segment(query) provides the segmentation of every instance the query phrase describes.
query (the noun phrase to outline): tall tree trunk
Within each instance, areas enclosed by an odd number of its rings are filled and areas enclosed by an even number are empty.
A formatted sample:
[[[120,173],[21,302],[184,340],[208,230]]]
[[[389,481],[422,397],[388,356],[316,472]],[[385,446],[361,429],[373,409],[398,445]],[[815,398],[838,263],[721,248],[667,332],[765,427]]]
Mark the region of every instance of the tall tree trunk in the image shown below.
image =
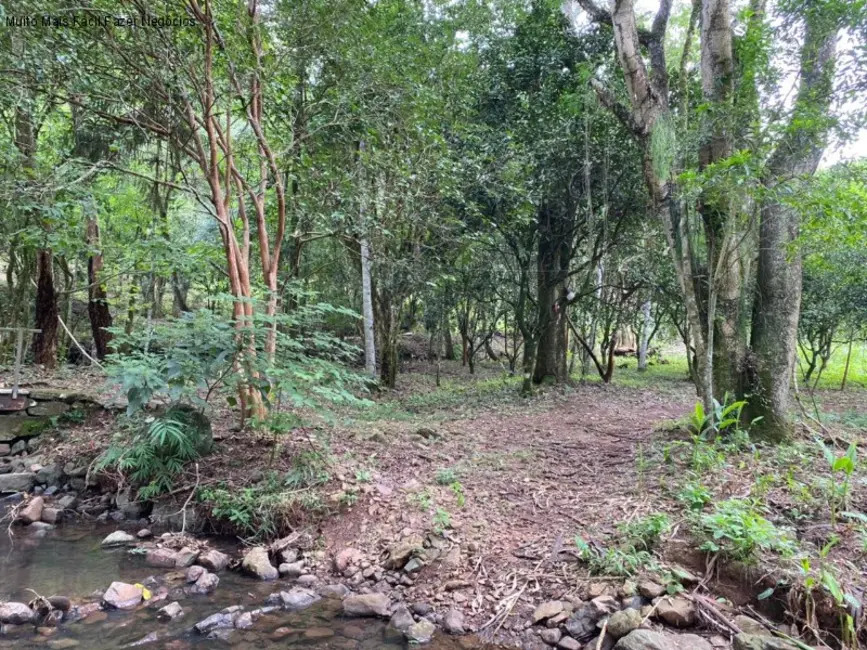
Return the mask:
[[[371,287],[371,266],[370,247],[367,238],[362,236],[360,243],[361,254],[362,288],[363,322],[365,363],[365,372],[369,377],[376,378],[375,328]]]
[[[365,174],[365,162],[362,158],[366,149],[366,142],[362,139],[358,145],[358,166],[362,196],[359,208],[359,219],[361,231],[360,242],[360,258],[362,282],[362,296],[363,330],[365,362],[365,372],[368,377],[376,378],[376,357],[374,313],[371,276],[371,256],[370,245],[367,232],[367,220],[368,186]]]
[[[568,348],[566,282],[570,257],[568,237],[571,233],[571,217],[561,213],[561,209],[553,209],[549,206],[543,206],[540,212],[539,229],[537,290],[539,331],[533,380],[537,384],[547,381],[558,383],[567,380],[567,352]]]
[[[35,303],[35,328],[42,331],[33,335],[32,347],[34,362],[52,368],[56,367],[58,315],[57,295],[54,282],[53,253],[49,247],[38,248],[36,256],[37,288]],[[30,106],[18,106],[15,110],[15,145],[21,155],[23,169],[28,180],[35,176],[36,152],[36,135]],[[49,227],[43,223],[46,239]]]
[[[108,353],[112,334],[106,329],[112,326],[112,318],[107,301],[105,286],[102,281],[103,257],[100,246],[100,233],[96,214],[91,209],[87,215],[86,228],[86,240],[89,248],[92,252],[88,259],[88,311],[96,357],[100,360],[104,359]]]
[[[448,313],[446,313],[443,322],[443,326],[444,344],[445,348],[444,353],[444,357],[449,360],[456,360],[456,353],[451,330]]]
[[[54,283],[53,256],[51,249],[40,249],[37,253],[37,289],[35,305],[35,328],[42,331],[33,336],[33,351],[34,363],[41,364],[48,368],[55,368],[57,359],[57,342],[58,314],[57,296]]]
[[[647,368],[647,359],[650,336],[652,329],[651,304],[651,300],[646,300],[642,305],[642,325],[638,353],[638,371],[645,371]]]
[[[773,441],[786,440],[791,434],[791,423],[789,418],[790,386],[797,350],[797,334],[802,288],[802,270],[800,253],[791,246],[799,233],[799,214],[797,209],[781,200],[799,180],[815,173],[825,148],[830,123],[827,117],[832,95],[839,25],[832,8],[823,6],[806,14],[806,28],[800,63],[800,84],[790,124],[769,162],[764,184],[769,196],[761,210],[761,216],[757,287],[751,342],[754,362],[750,416],[762,418],[755,429],[758,436]]]

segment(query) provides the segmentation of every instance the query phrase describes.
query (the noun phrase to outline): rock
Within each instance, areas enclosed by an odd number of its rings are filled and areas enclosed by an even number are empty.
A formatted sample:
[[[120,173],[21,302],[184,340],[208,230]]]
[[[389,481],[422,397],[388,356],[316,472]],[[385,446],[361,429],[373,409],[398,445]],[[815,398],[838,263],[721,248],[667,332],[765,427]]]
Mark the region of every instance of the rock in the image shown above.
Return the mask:
[[[387,617],[389,613],[389,600],[388,596],[382,593],[372,593],[368,594],[356,594],[347,596],[343,599],[342,604],[343,613],[348,616],[368,617],[373,616]]]
[[[615,639],[620,639],[639,627],[643,619],[639,611],[635,609],[626,609],[612,614],[608,619],[607,632]]]
[[[713,650],[711,644],[702,637],[691,634],[676,635],[666,634],[644,629],[637,629],[619,640],[615,646],[615,650]]]
[[[405,605],[401,604],[396,607],[390,621],[391,626],[405,634],[408,629],[415,621],[408,608]]]
[[[228,555],[215,549],[211,549],[201,554],[200,554],[197,560],[198,564],[213,572],[219,572],[223,570],[228,566],[230,559]]]
[[[188,589],[189,593],[196,594],[206,594],[210,593],[216,589],[219,583],[219,578],[218,576],[203,569],[204,572],[200,575],[193,585]]]
[[[617,641],[610,635],[606,631],[605,637],[600,641],[598,636],[593,638],[585,644],[584,648],[591,650],[613,650],[614,647]]]
[[[298,584],[304,587],[309,587],[315,584],[318,580],[316,576],[312,574],[306,574],[297,578],[297,584]]]
[[[595,635],[597,622],[602,618],[618,610],[618,602],[611,596],[599,596],[581,607],[566,621],[565,627],[571,636],[580,640],[586,640]]]
[[[337,599],[341,599],[349,594],[349,588],[342,584],[330,584],[319,587],[318,591],[320,595],[326,598]]]
[[[140,539],[147,539],[153,536],[153,534],[151,530],[147,528],[143,528],[137,532],[136,536]]]
[[[796,650],[797,647],[784,639],[760,635],[742,633],[734,636],[734,650]]]
[[[285,609],[292,611],[303,609],[309,606],[320,599],[320,596],[311,590],[298,587],[300,588],[294,588],[287,592],[285,591],[279,593],[280,602]]]
[[[448,634],[457,635],[461,635],[465,634],[464,617],[460,611],[451,608],[447,613],[443,619],[443,628]]]
[[[562,648],[564,650],[581,650],[582,644],[573,638],[567,636],[563,636],[560,640],[557,645],[558,648]]]
[[[27,409],[27,414],[31,416],[40,417],[55,417],[63,414],[69,411],[70,407],[69,405],[62,401],[42,401]]]
[[[772,636],[772,634],[764,625],[752,618],[742,614],[734,617],[733,622],[744,634],[758,636]]]
[[[187,583],[193,583],[197,581],[201,576],[207,573],[207,571],[204,567],[200,566],[192,566],[187,569],[185,575],[185,579]]]
[[[553,600],[542,603],[536,607],[533,613],[533,622],[537,624],[542,621],[553,617],[564,611],[564,602],[557,600]]]
[[[207,634],[215,630],[230,629],[234,627],[234,621],[240,614],[242,608],[236,605],[224,609],[200,621],[194,625],[194,629],[201,634]]]
[[[55,486],[60,483],[63,477],[63,472],[61,467],[55,463],[51,465],[45,466],[36,473],[36,482],[41,485],[50,486]]]
[[[11,450],[11,446],[7,443],[0,443],[0,456],[6,456],[10,454]]]
[[[42,521],[49,524],[57,524],[62,518],[64,512],[60,509],[51,507],[46,507],[42,509],[41,517]]]
[[[186,568],[192,566],[197,560],[199,553],[197,550],[188,547],[184,547],[176,552],[175,561],[175,568]]]
[[[662,620],[669,625],[682,628],[689,627],[695,624],[697,617],[696,609],[693,603],[685,598],[676,597],[674,598],[665,598],[657,604],[656,617]]]
[[[420,570],[425,564],[418,558],[413,557],[406,562],[403,569],[406,573],[414,573]]]
[[[15,473],[0,474],[0,493],[23,492],[28,492],[35,486],[35,474],[27,472],[13,472]]]
[[[252,628],[254,622],[251,612],[245,612],[240,614],[234,619],[233,624],[235,629],[248,629]]]
[[[666,593],[665,587],[651,580],[644,580],[638,584],[638,591],[642,596],[651,600],[661,596]]]
[[[541,639],[547,644],[553,646],[557,645],[560,640],[562,636],[561,631],[557,628],[543,629],[540,634]]]
[[[432,638],[436,630],[435,624],[425,619],[422,620],[410,626],[406,633],[407,639],[412,643],[421,644],[428,643]]]
[[[67,510],[71,510],[75,508],[78,504],[78,499],[75,495],[67,494],[60,498],[57,502],[57,506],[63,509]]]
[[[163,548],[156,548],[148,550],[145,556],[145,563],[149,566],[159,568],[176,568],[177,553],[171,549]]]
[[[69,638],[63,638],[61,639],[57,639],[49,642],[48,647],[52,650],[68,650],[77,647],[81,644],[77,640]]]
[[[278,573],[282,576],[291,579],[299,578],[304,572],[304,560],[291,563],[281,563],[278,568]]]
[[[24,603],[12,602],[6,602],[0,605],[0,623],[5,624],[20,625],[34,622],[37,614]]]
[[[30,524],[41,520],[44,506],[44,501],[42,497],[38,496],[31,499],[23,509],[21,509],[18,515],[18,520],[25,524]]]
[[[279,551],[278,555],[281,563],[293,563],[299,560],[299,553],[298,549],[289,547],[290,548],[285,548]]]
[[[247,573],[262,580],[276,580],[279,576],[278,570],[271,564],[267,551],[264,547],[253,547],[244,557],[242,563],[242,569]]]
[[[412,555],[417,550],[422,548],[422,541],[417,538],[409,538],[400,541],[390,547],[388,552],[388,556],[384,564],[385,569],[402,569]]]
[[[182,606],[177,602],[175,601],[159,609],[157,613],[157,619],[163,622],[167,622],[182,617],[184,613]]]
[[[132,535],[123,531],[115,531],[107,536],[102,542],[101,546],[106,547],[131,545],[136,543],[136,538]]]
[[[71,602],[69,598],[62,596],[52,596],[47,599],[49,603],[53,609],[64,613],[68,612],[71,608]]]
[[[104,594],[102,600],[108,606],[118,609],[133,609],[141,603],[143,596],[141,587],[126,583],[116,581],[111,584]]]
[[[342,574],[352,564],[359,563],[363,558],[362,553],[356,549],[349,547],[343,549],[336,554],[333,561],[333,565],[335,573]],[[286,563],[293,563],[296,560],[291,560]]]

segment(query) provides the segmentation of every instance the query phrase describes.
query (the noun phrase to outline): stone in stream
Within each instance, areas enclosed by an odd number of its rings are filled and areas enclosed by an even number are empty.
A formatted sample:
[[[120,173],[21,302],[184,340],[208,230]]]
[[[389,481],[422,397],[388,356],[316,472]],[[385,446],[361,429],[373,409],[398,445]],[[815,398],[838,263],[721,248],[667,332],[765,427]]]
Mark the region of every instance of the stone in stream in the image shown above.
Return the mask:
[[[207,573],[207,571],[204,567],[200,566],[192,566],[187,569],[185,576],[186,583],[193,583],[197,581],[201,576]]]
[[[28,472],[13,472],[15,473],[0,474],[0,493],[21,492],[28,492],[35,486],[35,474]]]
[[[43,522],[50,524],[56,524],[62,519],[63,513],[62,509],[51,507],[43,507],[41,518]]]
[[[228,555],[215,549],[210,549],[199,555],[197,560],[198,564],[213,572],[218,572],[223,570],[228,566],[230,559]]]
[[[159,638],[157,632],[152,632],[144,637],[123,647],[127,648],[140,646],[148,644],[155,643]]]
[[[197,560],[199,553],[198,551],[187,547],[183,547],[176,553],[175,566],[177,568],[184,568],[192,566]]]
[[[208,594],[215,590],[219,583],[219,578],[218,576],[203,569],[202,573],[196,580],[194,584],[187,588],[187,592],[191,594]]]
[[[276,580],[279,576],[278,570],[271,564],[266,548],[260,546],[252,548],[244,557],[242,563],[242,568],[246,573],[263,580]]]
[[[304,571],[304,561],[303,560],[292,563],[281,563],[278,568],[278,571],[281,576],[287,578],[292,579],[300,577]]]
[[[40,495],[29,500],[25,507],[20,510],[18,516],[18,520],[27,525],[41,520],[44,504],[44,500]]]
[[[422,620],[410,626],[407,631],[406,634],[407,639],[412,643],[422,644],[427,643],[431,640],[436,630],[435,624],[425,619]]]
[[[69,598],[61,596],[52,596],[47,599],[52,608],[65,613],[69,611],[71,607],[71,602]]]
[[[322,586],[317,589],[320,595],[326,598],[337,599],[341,599],[349,594],[349,589],[345,585],[337,583],[338,584],[331,584]]]
[[[177,560],[177,553],[171,549],[163,548],[157,548],[148,550],[145,556],[145,563],[149,566],[159,568],[175,568]]]
[[[106,547],[130,545],[135,544],[136,540],[136,537],[128,533],[119,530],[110,534],[102,541],[101,546]]]
[[[133,609],[141,603],[143,596],[141,587],[134,585],[116,581],[112,583],[103,595],[102,600],[108,606],[118,609]]]
[[[36,617],[36,613],[25,604],[16,602],[7,602],[0,605],[0,623],[5,624],[19,625],[33,622]]]
[[[175,601],[158,610],[157,611],[157,620],[164,622],[172,621],[184,615],[184,609],[179,602]]]
[[[285,609],[292,611],[303,609],[320,600],[320,596],[311,590],[298,587],[300,588],[294,588],[289,591],[283,591],[279,592],[279,601]]]
[[[343,613],[348,616],[367,617],[371,617],[375,616],[386,617],[389,615],[389,599],[387,595],[382,593],[372,593],[368,594],[355,594],[346,596],[342,602]]]
[[[402,604],[397,606],[390,620],[390,625],[404,634],[415,621],[412,615],[404,604]]]
[[[557,647],[563,650],[581,650],[582,644],[573,638],[566,636],[561,638],[557,645]]]
[[[216,630],[233,628],[235,619],[239,616],[242,610],[241,606],[236,605],[224,609],[202,620],[194,625],[194,629],[201,634],[207,634]]]

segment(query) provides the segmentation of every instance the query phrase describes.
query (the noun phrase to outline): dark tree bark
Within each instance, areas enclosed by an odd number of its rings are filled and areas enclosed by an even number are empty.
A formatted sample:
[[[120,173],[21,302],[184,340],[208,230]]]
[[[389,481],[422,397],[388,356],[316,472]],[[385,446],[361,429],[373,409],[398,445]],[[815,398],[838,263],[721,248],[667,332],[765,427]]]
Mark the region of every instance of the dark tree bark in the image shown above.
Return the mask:
[[[87,217],[86,228],[86,238],[89,248],[93,251],[88,260],[88,311],[96,356],[100,361],[108,355],[112,334],[106,329],[112,326],[112,317],[109,309],[105,287],[102,282],[103,256],[100,247],[100,236],[99,227],[96,216],[91,214]]]
[[[807,14],[805,40],[802,48],[800,84],[789,128],[770,159],[764,184],[771,198],[762,206],[756,299],[752,327],[751,345],[753,354],[751,417],[762,417],[755,429],[756,434],[770,441],[786,440],[791,434],[791,423],[789,418],[790,384],[796,356],[797,334],[802,288],[802,268],[800,253],[792,245],[799,233],[799,215],[797,209],[775,198],[781,190],[816,171],[825,148],[830,121],[827,116],[831,103],[839,25],[829,11],[818,10]]]
[[[539,330],[533,378],[534,383],[551,382],[559,383],[567,380],[567,352],[568,346],[566,284],[572,253],[571,239],[574,233],[574,210],[568,205],[556,208],[545,204],[539,214],[538,272],[537,277],[538,315]]]
[[[35,305],[35,328],[42,331],[33,336],[33,351],[34,363],[43,365],[47,368],[55,368],[57,359],[57,340],[58,316],[57,295],[54,282],[53,261],[53,255],[51,249],[40,249],[37,253],[37,291]]]
[[[56,365],[58,317],[57,293],[55,288],[52,250],[46,247],[38,249],[36,257],[37,289],[35,304],[35,328],[42,331],[34,335],[32,345],[34,362],[53,369]],[[15,123],[16,127],[15,144],[22,158],[22,166],[30,178],[35,172],[36,136],[32,115],[28,107],[17,107],[15,113]]]

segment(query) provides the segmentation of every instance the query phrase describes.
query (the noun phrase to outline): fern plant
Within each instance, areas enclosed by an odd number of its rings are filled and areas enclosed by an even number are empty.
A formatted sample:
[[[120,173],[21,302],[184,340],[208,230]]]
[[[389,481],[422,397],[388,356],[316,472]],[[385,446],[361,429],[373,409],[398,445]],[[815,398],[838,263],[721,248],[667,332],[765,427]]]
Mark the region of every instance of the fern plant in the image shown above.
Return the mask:
[[[177,477],[181,474],[186,464],[199,458],[206,446],[201,439],[201,432],[192,427],[176,412],[169,411],[165,416],[131,422],[132,436],[122,435],[105,451],[96,464],[97,471],[112,468],[125,475],[132,483],[142,486],[138,493],[139,498],[149,499],[171,490]]]

